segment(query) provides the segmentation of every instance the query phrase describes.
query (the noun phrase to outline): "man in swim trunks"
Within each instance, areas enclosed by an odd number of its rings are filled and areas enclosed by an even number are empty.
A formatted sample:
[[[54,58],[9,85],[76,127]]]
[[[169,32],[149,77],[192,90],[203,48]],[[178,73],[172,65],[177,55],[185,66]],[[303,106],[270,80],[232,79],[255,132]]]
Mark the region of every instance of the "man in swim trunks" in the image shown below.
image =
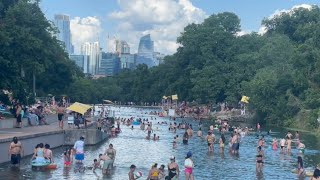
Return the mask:
[[[286,141],[283,137],[280,141],[280,146],[282,154],[285,150],[285,145]]]
[[[84,140],[85,138],[81,136],[80,139],[81,140],[76,141],[73,148],[74,148],[75,152],[76,150],[75,158],[78,162],[82,162],[84,159]]]
[[[149,123],[146,130],[148,133],[148,137],[150,138],[152,130],[151,125]]]
[[[11,156],[11,164],[14,166],[20,166],[20,162],[21,158],[23,156],[23,150],[22,145],[20,141],[19,142],[17,137],[14,137],[13,140],[14,141],[10,143],[9,147],[8,156]],[[21,157],[21,153],[22,155]]]
[[[112,166],[112,160],[109,156],[105,155],[99,154],[99,164],[100,162],[100,161],[104,161],[102,168],[102,173],[105,174],[109,174],[110,170]]]
[[[62,106],[63,105],[59,103],[57,109],[58,118],[59,124],[59,126],[62,130],[63,128],[63,119],[65,112],[65,108]]]

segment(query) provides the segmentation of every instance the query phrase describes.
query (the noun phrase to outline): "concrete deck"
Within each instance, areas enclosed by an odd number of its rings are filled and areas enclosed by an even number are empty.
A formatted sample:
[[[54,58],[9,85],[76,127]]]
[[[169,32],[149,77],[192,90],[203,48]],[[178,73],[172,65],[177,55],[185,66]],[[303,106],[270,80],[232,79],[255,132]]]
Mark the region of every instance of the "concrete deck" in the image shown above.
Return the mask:
[[[36,144],[43,143],[48,143],[53,148],[65,145],[71,145],[82,136],[86,136],[85,143],[91,145],[97,144],[107,138],[107,134],[103,132],[99,131],[94,127],[95,123],[89,123],[87,126],[88,129],[77,129],[68,127],[67,121],[64,121],[64,129],[58,128],[58,121],[56,115],[49,115],[46,119],[49,124],[50,125],[31,126],[20,128],[0,128],[0,152],[7,154],[9,145],[12,141],[12,138],[16,136],[21,142],[23,146],[24,151],[24,155],[29,155],[33,154],[33,150]],[[0,163],[6,162],[10,160],[5,154],[4,156],[0,156]]]

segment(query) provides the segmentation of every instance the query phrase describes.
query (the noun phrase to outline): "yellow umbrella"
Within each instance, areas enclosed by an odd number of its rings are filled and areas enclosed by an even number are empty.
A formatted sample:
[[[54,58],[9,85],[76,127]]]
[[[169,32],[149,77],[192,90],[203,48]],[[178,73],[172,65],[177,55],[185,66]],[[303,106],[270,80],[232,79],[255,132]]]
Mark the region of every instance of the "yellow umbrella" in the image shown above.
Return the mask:
[[[177,95],[172,95],[172,100],[178,100],[178,95],[176,94]]]
[[[249,100],[250,98],[246,96],[242,96],[241,101],[241,102],[245,103],[249,103]]]
[[[103,102],[111,104],[113,104],[113,102],[109,100],[103,100]]]
[[[91,108],[93,107],[85,104],[84,104],[76,102],[75,103],[68,107],[67,110],[73,111],[81,114],[84,114]]]

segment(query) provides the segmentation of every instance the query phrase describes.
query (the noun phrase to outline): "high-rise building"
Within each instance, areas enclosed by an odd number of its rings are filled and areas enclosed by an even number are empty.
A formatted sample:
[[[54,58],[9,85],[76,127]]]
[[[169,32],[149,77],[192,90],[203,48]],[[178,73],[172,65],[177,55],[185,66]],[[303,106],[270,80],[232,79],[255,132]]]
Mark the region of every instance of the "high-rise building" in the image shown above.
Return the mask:
[[[83,55],[87,55],[89,56],[88,65],[88,73],[92,75],[96,75],[98,73],[101,57],[101,49],[99,43],[100,42],[96,42],[92,43],[86,42],[81,47],[81,54]]]
[[[136,58],[136,64],[145,64],[149,67],[155,66],[154,59],[153,61],[154,55],[154,43],[151,39],[150,33],[140,38],[139,46],[138,51]]]
[[[118,74],[120,71],[120,59],[118,55],[119,54],[109,53],[102,53],[102,58],[101,60],[98,74],[100,75],[111,76]]]
[[[70,60],[74,61],[77,66],[81,69],[83,73],[87,74],[88,72],[88,64],[89,56],[87,55],[69,55]]]
[[[118,40],[115,41],[116,45],[116,51],[121,57],[121,54],[129,54],[130,52],[130,47],[126,41]]]
[[[133,54],[122,54],[120,58],[121,64],[121,69],[133,69],[135,66],[135,59]]]
[[[54,23],[56,27],[57,27],[59,32],[56,35],[57,39],[63,42],[64,44],[65,51],[70,54],[73,54],[73,47],[71,41],[70,23],[70,19],[68,15],[58,14],[57,13],[54,17]]]

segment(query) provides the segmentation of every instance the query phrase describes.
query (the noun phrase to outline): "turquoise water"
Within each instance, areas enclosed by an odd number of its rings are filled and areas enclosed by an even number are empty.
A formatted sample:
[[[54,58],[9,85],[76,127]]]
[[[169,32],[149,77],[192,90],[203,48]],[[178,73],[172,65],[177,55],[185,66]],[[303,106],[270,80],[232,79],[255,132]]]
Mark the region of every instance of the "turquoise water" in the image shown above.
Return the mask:
[[[109,144],[112,143],[117,151],[115,166],[110,176],[102,176],[100,169],[94,173],[90,170],[86,170],[84,173],[74,172],[74,167],[67,169],[63,168],[63,158],[62,154],[65,147],[54,149],[55,160],[59,166],[58,169],[50,171],[38,171],[32,170],[29,164],[29,159],[24,159],[20,170],[12,169],[8,168],[8,164],[2,164],[0,171],[0,177],[6,177],[3,179],[72,179],[76,180],[81,179],[105,179],[124,180],[128,179],[129,166],[134,163],[137,167],[137,171],[141,171],[145,177],[140,179],[145,179],[151,165],[155,163],[167,165],[171,154],[175,156],[181,170],[181,179],[184,179],[184,170],[183,165],[185,156],[188,151],[192,151],[195,165],[194,174],[196,180],[219,179],[268,179],[272,180],[277,179],[299,179],[296,175],[290,172],[296,165],[298,151],[294,148],[291,155],[281,154],[277,151],[266,148],[265,153],[265,165],[262,172],[257,174],[255,168],[255,163],[256,147],[258,139],[255,133],[244,137],[241,142],[239,155],[230,155],[227,147],[224,153],[220,154],[216,143],[214,154],[208,154],[207,149],[207,144],[204,138],[192,137],[189,141],[189,145],[183,145],[181,140],[184,130],[179,130],[175,133],[168,131],[168,126],[164,125],[157,125],[157,121],[169,121],[168,119],[157,117],[157,120],[152,120],[156,134],[160,136],[160,141],[145,140],[146,132],[140,130],[139,126],[135,126],[133,130],[126,126],[121,125],[122,131],[118,136],[95,146],[86,147],[86,157],[85,166],[90,166],[99,153],[103,153]],[[319,144],[314,136],[302,133],[301,138],[307,147],[304,156],[303,156],[305,167],[313,167],[320,162],[320,150]],[[125,108],[127,109],[117,109],[116,115],[126,117],[133,116],[150,119],[150,116],[140,113],[150,110],[144,109]],[[284,137],[285,133],[285,129],[273,129],[279,133],[264,137],[269,146],[273,137]],[[178,134],[180,138],[177,149],[172,148],[173,137]],[[195,133],[198,129],[197,122],[187,119],[183,119],[194,126]],[[206,134],[208,124],[204,123],[203,134]],[[230,135],[228,133],[225,138],[229,139]],[[177,120],[178,123],[183,120]],[[218,133],[215,133],[218,139]]]

